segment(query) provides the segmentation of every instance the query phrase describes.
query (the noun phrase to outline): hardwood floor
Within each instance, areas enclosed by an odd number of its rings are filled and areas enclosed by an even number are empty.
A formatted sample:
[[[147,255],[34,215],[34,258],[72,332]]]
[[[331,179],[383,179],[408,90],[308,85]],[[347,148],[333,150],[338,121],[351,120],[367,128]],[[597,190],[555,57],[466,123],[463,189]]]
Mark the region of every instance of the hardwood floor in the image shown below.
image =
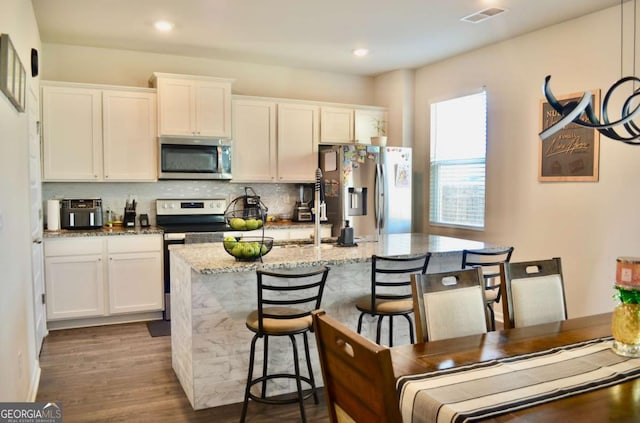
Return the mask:
[[[228,423],[240,421],[241,403],[197,411],[192,409],[171,367],[170,337],[150,337],[145,323],[128,324],[65,330],[51,331],[44,342],[40,358],[42,372],[37,401],[62,401],[64,423],[81,422],[201,422]],[[279,421],[284,422],[300,421],[298,405],[269,405],[250,402],[246,422],[258,423]],[[320,389],[320,405],[315,405],[312,399],[305,401],[307,421],[311,423],[328,422],[327,409]]]

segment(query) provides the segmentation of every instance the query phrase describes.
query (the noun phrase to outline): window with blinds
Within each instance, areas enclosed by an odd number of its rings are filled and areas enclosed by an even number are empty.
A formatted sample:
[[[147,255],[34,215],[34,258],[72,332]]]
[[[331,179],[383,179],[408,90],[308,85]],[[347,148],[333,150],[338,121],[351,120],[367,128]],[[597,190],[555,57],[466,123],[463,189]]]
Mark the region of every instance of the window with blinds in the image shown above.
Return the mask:
[[[435,224],[477,228],[484,228],[485,215],[486,133],[486,91],[475,94],[451,99],[431,104],[431,146],[430,169],[430,223]]]

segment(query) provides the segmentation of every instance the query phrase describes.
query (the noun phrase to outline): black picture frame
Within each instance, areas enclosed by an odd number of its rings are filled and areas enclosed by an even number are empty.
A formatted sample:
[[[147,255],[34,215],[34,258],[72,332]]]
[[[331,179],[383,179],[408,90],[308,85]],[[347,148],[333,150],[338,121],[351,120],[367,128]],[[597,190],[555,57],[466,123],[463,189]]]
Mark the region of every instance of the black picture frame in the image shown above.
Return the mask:
[[[19,112],[24,112],[25,108],[26,90],[27,79],[25,69],[21,62],[8,34],[0,34],[0,89]]]

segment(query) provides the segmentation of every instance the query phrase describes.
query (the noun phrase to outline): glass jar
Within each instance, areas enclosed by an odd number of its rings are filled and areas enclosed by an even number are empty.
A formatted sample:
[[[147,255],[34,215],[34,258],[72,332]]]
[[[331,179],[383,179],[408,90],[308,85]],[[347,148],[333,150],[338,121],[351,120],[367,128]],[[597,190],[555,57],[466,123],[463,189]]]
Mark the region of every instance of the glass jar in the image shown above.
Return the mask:
[[[106,214],[105,218],[106,226],[111,227],[109,228],[113,227],[114,215],[113,211],[109,208],[108,208],[105,214]]]
[[[640,357],[640,304],[633,304],[620,302],[613,311],[612,320],[613,350],[620,355],[630,357]]]

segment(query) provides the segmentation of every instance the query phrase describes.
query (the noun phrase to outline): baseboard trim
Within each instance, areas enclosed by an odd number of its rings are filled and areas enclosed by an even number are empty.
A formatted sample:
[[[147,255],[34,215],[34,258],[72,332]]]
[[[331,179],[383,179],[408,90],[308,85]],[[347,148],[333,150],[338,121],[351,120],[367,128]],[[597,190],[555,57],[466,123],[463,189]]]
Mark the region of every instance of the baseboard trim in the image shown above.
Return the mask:
[[[113,324],[127,323],[163,319],[163,314],[161,310],[156,312],[147,312],[123,315],[93,318],[76,319],[53,321],[48,321],[47,326],[48,330],[55,330],[77,328],[84,327],[99,326]]]
[[[39,360],[35,360],[33,368],[33,373],[32,371],[33,376],[30,383],[27,402],[35,402],[37,397],[41,375],[41,368],[39,362]]]

